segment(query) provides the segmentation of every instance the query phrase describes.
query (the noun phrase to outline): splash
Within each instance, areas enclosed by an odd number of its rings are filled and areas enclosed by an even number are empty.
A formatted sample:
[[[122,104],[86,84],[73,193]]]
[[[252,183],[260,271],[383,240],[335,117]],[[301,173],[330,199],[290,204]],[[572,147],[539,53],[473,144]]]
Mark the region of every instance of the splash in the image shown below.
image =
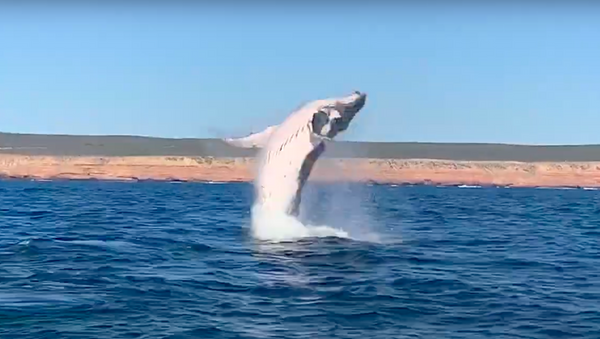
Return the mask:
[[[272,242],[284,242],[295,241],[307,238],[326,237],[335,237],[374,243],[384,243],[377,231],[377,225],[372,215],[371,197],[366,187],[358,183],[339,183],[328,184],[313,182],[309,180],[302,191],[302,203],[300,216],[296,218],[279,210],[270,210],[256,202],[252,207],[251,212],[252,234],[255,239]],[[334,162],[319,162],[319,167],[333,171],[340,171]]]
[[[350,238],[350,235],[344,230],[324,225],[305,225],[299,220],[291,216],[279,211],[268,210],[261,205],[255,204],[252,208],[251,214],[252,222],[252,234],[257,240],[278,241],[293,241],[311,237],[329,237]]]
[[[302,209],[301,218],[296,218],[277,210],[270,210],[259,204],[253,204],[251,211],[251,227],[253,237],[258,240],[273,242],[285,242],[296,241],[307,238],[330,237],[336,237],[359,241],[381,243],[382,239],[378,233],[374,231],[372,219],[368,210],[361,202],[365,200],[362,192],[352,192],[343,187],[333,186],[317,189],[312,185],[308,185]],[[317,215],[316,210],[324,211],[324,215]],[[319,197],[319,193],[327,195],[328,198]],[[315,219],[322,220],[316,223]],[[316,208],[319,204],[321,208]]]

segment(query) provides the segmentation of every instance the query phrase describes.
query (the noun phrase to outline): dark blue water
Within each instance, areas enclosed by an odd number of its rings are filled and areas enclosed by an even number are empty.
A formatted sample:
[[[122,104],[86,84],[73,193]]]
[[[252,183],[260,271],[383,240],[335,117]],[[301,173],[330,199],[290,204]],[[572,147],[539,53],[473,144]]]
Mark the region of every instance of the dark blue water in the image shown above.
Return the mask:
[[[600,191],[521,189],[479,189],[372,186],[323,188],[313,187],[305,206],[312,218],[348,223],[354,231],[367,227],[382,238],[381,243],[337,238],[306,239],[292,243],[270,244],[253,241],[248,228],[251,191],[249,184],[206,184],[0,181],[0,338],[492,338],[600,338]]]

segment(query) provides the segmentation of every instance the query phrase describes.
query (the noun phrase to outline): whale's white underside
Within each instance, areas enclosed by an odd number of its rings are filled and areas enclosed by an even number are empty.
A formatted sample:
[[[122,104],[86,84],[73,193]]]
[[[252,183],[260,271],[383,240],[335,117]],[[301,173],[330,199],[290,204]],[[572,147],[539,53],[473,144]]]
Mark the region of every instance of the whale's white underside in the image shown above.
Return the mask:
[[[351,103],[356,100],[356,94],[352,96],[312,101],[304,105],[290,114],[281,124],[269,126],[265,130],[240,138],[228,138],[223,141],[235,146],[249,148],[255,147],[259,149],[256,160],[256,176],[254,181],[255,205],[259,204],[264,211],[282,212],[286,214],[297,215],[300,201],[302,188],[312,169],[312,166],[325,149],[325,143],[329,140],[313,131],[312,119],[315,114],[325,107]]]

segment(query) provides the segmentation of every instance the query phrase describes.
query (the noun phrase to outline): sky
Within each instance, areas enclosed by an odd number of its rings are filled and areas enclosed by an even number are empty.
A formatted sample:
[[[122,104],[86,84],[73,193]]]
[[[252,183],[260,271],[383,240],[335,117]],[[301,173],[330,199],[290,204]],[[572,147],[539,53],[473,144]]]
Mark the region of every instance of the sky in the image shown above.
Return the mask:
[[[379,141],[470,142],[528,144],[600,144],[600,5],[563,4],[559,5],[476,5],[472,2],[422,5],[376,2],[305,2],[287,6],[258,2],[253,6],[223,2],[223,6],[175,3],[171,5],[69,5],[0,5],[0,131],[24,133],[138,135],[183,138],[208,138],[246,135],[282,121],[294,109],[307,101],[363,91],[368,94],[367,103],[341,140]]]

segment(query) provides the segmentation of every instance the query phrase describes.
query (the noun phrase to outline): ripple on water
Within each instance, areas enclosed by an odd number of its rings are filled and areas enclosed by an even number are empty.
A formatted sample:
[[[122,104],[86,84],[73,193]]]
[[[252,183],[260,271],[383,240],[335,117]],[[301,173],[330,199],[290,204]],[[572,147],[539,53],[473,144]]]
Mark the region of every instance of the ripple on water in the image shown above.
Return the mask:
[[[0,312],[0,337],[163,338],[544,338],[600,338],[600,246],[597,241],[600,218],[597,207],[598,191],[517,189],[362,186],[334,187],[313,189],[324,204],[309,204],[311,221],[318,225],[333,220],[336,227],[346,228],[350,234],[378,234],[379,240],[326,237],[277,242],[253,240],[250,230],[251,185],[245,184],[214,184],[141,182],[137,183],[0,181]],[[326,206],[335,206],[336,215],[328,216]]]

